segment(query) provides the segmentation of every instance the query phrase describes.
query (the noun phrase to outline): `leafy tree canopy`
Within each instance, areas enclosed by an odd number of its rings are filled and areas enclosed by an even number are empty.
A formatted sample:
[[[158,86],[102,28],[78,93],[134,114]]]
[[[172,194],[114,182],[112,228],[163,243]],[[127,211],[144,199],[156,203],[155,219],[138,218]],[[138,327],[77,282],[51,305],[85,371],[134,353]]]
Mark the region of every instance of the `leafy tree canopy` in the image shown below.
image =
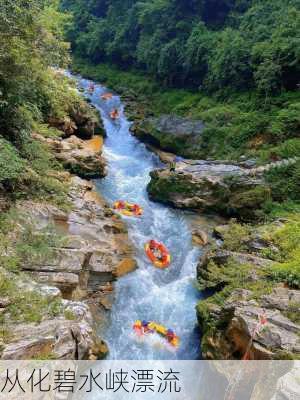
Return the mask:
[[[266,96],[287,89],[295,90],[299,82],[300,28],[300,0],[294,0],[205,0],[62,0],[62,7],[72,11],[75,23],[69,31],[69,38],[78,54],[97,62],[112,62],[124,67],[134,66],[152,74],[167,85],[200,87],[204,86],[209,91],[233,89],[237,90],[253,88]]]

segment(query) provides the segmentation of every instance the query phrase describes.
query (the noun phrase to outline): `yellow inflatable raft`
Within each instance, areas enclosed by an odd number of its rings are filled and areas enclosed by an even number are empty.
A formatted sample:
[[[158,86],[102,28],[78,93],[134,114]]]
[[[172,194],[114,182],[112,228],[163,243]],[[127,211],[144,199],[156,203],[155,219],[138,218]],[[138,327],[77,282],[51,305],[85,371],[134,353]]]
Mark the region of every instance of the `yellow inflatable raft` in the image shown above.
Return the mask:
[[[174,347],[179,347],[180,341],[179,337],[170,329],[168,329],[164,326],[152,321],[150,322],[143,321],[137,320],[134,325],[133,328],[137,335],[141,336],[153,333],[155,332],[166,339],[168,343]]]
[[[139,205],[135,204],[131,204],[127,202],[123,201],[117,201],[116,203],[115,201],[113,208],[122,214],[122,215],[129,216],[139,217],[140,216],[143,214],[143,210]]]

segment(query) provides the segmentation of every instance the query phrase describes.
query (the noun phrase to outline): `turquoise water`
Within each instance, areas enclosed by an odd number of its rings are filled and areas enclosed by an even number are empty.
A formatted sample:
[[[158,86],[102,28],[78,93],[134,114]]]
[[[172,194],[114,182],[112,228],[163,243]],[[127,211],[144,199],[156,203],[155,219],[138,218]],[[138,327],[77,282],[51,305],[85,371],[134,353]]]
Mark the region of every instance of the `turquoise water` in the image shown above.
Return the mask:
[[[108,174],[106,178],[96,181],[96,185],[104,198],[111,204],[115,201],[121,199],[140,204],[145,212],[141,219],[124,218],[128,227],[130,237],[135,247],[138,270],[118,280],[116,284],[116,300],[111,311],[111,322],[105,333],[101,332],[110,349],[109,358],[128,360],[171,359],[190,360],[199,358],[200,337],[196,327],[196,319],[195,306],[199,298],[199,293],[195,287],[196,266],[201,251],[193,246],[190,229],[185,213],[150,201],[147,196],[146,187],[150,179],[149,172],[161,165],[157,157],[129,133],[130,123],[126,118],[120,98],[115,95],[110,101],[104,101],[99,97],[107,90],[100,85],[95,85],[95,93],[91,96],[85,93],[101,113],[107,135],[104,148],[104,155],[108,161]],[[168,346],[163,339],[153,335],[138,339],[133,332],[132,325],[138,319],[156,321],[174,330],[181,340],[180,347],[176,350]],[[152,238],[164,243],[172,254],[172,263],[169,269],[163,270],[155,269],[145,255],[143,250],[145,242]],[[113,122],[108,114],[114,108],[121,110],[119,121]],[[80,86],[86,90],[91,82],[78,77]]]

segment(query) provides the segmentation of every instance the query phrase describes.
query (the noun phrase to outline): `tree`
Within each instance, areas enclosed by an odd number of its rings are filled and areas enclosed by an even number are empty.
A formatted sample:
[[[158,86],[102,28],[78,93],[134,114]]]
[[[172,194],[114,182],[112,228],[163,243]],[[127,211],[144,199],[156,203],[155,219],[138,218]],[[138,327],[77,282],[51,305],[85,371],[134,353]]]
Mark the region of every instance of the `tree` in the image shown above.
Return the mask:
[[[48,79],[47,70],[50,65],[63,65],[68,59],[68,46],[63,40],[63,27],[68,19],[67,15],[57,12],[58,1],[54,0],[3,0],[0,7],[0,33],[1,37],[0,48],[0,132],[17,143],[22,142],[30,130],[33,113],[37,116],[44,111],[43,107],[47,101]]]
[[[208,72],[206,80],[207,87],[211,90],[219,90],[226,87],[240,89],[249,87],[253,83],[250,61],[250,51],[248,42],[245,40],[239,32],[230,28],[228,28],[219,33],[215,48],[211,52],[208,61]]]
[[[194,86],[202,84],[208,71],[208,63],[209,55],[214,46],[215,34],[209,31],[203,22],[201,22],[195,26],[193,30],[190,35],[186,44],[185,57],[185,68],[188,76],[190,80]]]
[[[158,64],[158,76],[164,80],[166,84],[172,86],[176,83],[184,80],[183,71],[183,57],[184,59],[183,48],[184,50],[183,43],[178,39],[174,39],[161,48]]]
[[[211,91],[240,90],[255,88],[262,94],[278,92],[283,89],[296,90],[299,77],[299,24],[300,0],[215,0],[62,0],[63,6],[72,11],[74,18],[73,28],[69,30],[69,37],[77,54],[86,57],[95,62],[112,62],[124,68],[139,67],[167,84],[180,86],[187,85],[197,88],[202,84]]]

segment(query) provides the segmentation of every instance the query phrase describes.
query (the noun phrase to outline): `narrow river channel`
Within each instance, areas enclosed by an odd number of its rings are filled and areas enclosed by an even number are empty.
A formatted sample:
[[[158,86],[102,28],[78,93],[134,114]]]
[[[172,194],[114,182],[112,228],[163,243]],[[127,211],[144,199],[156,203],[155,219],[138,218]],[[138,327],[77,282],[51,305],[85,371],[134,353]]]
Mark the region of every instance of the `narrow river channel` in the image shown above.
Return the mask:
[[[112,309],[110,323],[103,336],[110,348],[109,359],[130,360],[162,360],[166,359],[193,360],[199,357],[200,337],[196,327],[196,318],[195,307],[199,297],[199,292],[195,287],[196,266],[201,251],[192,245],[191,230],[185,213],[150,201],[147,196],[146,187],[150,179],[149,172],[161,165],[156,155],[148,151],[145,146],[134,138],[129,131],[130,123],[124,114],[124,108],[119,96],[114,95],[111,100],[101,100],[101,95],[107,91],[105,87],[95,84],[94,95],[88,95],[88,88],[91,82],[77,77],[80,87],[85,89],[85,94],[101,114],[107,135],[104,146],[104,155],[108,162],[108,174],[106,178],[95,182],[98,190],[110,204],[117,200],[122,199],[142,205],[145,214],[139,219],[125,217],[131,239],[135,247],[138,270],[118,280],[116,287],[116,300]],[[155,321],[175,331],[181,341],[179,349],[173,349],[161,338],[150,335],[140,339],[135,336],[132,327],[137,319]],[[165,270],[156,269],[149,261],[144,252],[144,244],[151,239],[158,240],[166,245],[172,256],[171,266]],[[111,120],[109,113],[114,108],[120,109],[120,118],[115,122]]]

